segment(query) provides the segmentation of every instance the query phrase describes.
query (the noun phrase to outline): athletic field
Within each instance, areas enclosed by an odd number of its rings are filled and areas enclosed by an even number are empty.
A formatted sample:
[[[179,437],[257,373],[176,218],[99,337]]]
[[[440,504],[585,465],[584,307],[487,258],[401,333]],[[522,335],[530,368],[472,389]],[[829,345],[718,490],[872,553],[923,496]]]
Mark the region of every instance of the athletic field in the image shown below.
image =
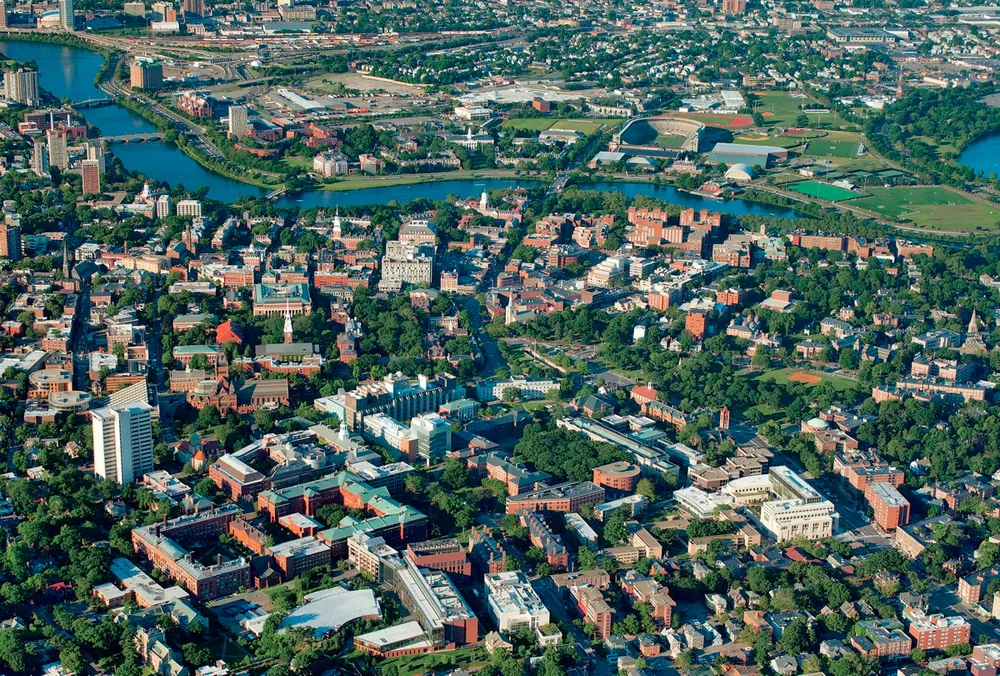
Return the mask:
[[[802,152],[803,155],[811,155],[829,157],[852,158],[857,156],[859,145],[857,142],[844,140],[840,141],[824,139],[809,140]]]
[[[921,186],[907,187],[902,186],[886,188],[865,188],[870,196],[852,201],[848,204],[882,215],[891,220],[907,220],[917,226],[935,230],[966,232],[978,230],[995,230],[1000,228],[1000,205],[991,204],[943,187],[931,186]]]
[[[833,202],[857,198],[860,194],[846,189],[817,181],[804,181],[788,187],[789,190],[820,199]]]

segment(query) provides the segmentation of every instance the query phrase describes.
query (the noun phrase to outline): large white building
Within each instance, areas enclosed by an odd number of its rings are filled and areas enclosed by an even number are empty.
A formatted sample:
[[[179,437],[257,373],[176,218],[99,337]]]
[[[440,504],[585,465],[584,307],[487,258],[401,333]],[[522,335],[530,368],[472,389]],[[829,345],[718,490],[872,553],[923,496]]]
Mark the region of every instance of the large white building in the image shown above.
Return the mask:
[[[117,406],[113,406],[92,411],[92,428],[94,447],[95,475],[122,485],[133,482],[153,470],[153,439],[151,423],[152,406],[140,402]]]
[[[249,129],[248,114],[248,110],[246,106],[240,105],[229,106],[228,113],[228,130],[230,138],[239,139],[247,135]]]
[[[766,530],[780,542],[801,538],[815,540],[832,537],[838,527],[839,517],[834,504],[828,500],[809,503],[799,499],[791,499],[766,502],[761,506],[761,523]]]
[[[380,289],[384,290],[397,291],[405,284],[413,284],[430,286],[433,281],[433,277],[435,254],[433,245],[419,244],[411,242],[391,241],[386,244],[386,252],[382,259]]]
[[[436,413],[426,413],[414,417],[411,421],[410,426],[417,439],[417,453],[429,465],[441,460],[451,449],[451,427],[449,422]]]
[[[510,571],[485,575],[484,586],[489,612],[500,632],[510,632],[525,626],[532,630],[550,623],[550,613],[521,571]]]
[[[59,0],[58,6],[59,16],[59,23],[61,28],[68,31],[75,31],[75,13],[73,0]]]
[[[477,383],[477,399],[484,402],[501,399],[505,389],[518,389],[520,399],[543,399],[548,391],[560,389],[560,381],[549,378],[527,378],[516,376],[505,379],[488,379]]]
[[[40,95],[37,70],[23,69],[8,71],[4,74],[4,95],[7,100],[27,105],[33,105],[40,100]]]

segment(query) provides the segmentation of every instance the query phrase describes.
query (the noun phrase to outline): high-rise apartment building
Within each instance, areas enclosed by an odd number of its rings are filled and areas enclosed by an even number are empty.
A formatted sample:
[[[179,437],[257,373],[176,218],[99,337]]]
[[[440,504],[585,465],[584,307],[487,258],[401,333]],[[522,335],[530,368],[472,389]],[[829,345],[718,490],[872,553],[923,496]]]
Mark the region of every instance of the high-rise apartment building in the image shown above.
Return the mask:
[[[228,129],[230,138],[238,139],[247,135],[249,128],[247,107],[242,105],[230,106],[228,110],[229,127]]]
[[[163,83],[163,68],[160,62],[153,60],[135,60],[130,67],[130,86],[134,89],[152,90],[161,87]]]
[[[45,140],[40,136],[35,138],[33,143],[32,166],[32,170],[37,176],[42,177],[49,175],[49,152]]]
[[[82,161],[81,165],[82,183],[83,194],[87,195],[94,194],[99,194],[101,190],[101,177],[100,162],[97,160],[87,159]]]
[[[10,101],[27,105],[31,105],[40,100],[37,70],[23,69],[7,71],[4,76],[4,96]]]
[[[6,29],[8,26],[7,9],[5,0],[0,0],[0,28]]]
[[[151,423],[152,406],[141,402],[99,409],[91,412],[95,463],[95,475],[122,485],[135,481],[153,470],[153,439]]]
[[[199,17],[204,16],[205,12],[204,0],[184,0],[183,4],[183,8],[185,15],[191,14],[199,16]]]
[[[75,16],[73,0],[59,0],[58,6],[59,10],[59,22],[62,29],[69,31],[75,31]]]
[[[125,14],[131,16],[144,17],[146,12],[146,7],[144,2],[125,2],[123,8]]]
[[[170,195],[163,194],[159,196],[156,201],[156,214],[157,218],[164,218],[171,215],[173,207],[172,200]]]
[[[89,142],[87,146],[87,155],[86,159],[97,161],[99,169],[102,174],[106,171],[106,161],[103,147],[99,141]]]
[[[67,144],[67,135],[64,130],[56,129],[49,129],[47,133],[48,150],[50,167],[56,167],[64,171],[69,165],[69,160]]]
[[[14,225],[4,222],[0,222],[0,259],[14,261],[19,261],[22,257],[21,232],[20,226]]]

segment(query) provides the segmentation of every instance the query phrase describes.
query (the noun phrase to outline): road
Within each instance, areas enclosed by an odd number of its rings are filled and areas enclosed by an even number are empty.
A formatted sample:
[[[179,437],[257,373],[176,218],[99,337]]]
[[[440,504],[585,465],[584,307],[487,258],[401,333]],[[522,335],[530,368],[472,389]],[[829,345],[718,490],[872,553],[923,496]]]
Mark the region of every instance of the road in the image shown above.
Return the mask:
[[[488,378],[495,374],[498,368],[507,365],[499,350],[497,343],[485,330],[480,305],[478,300],[475,296],[467,298],[464,302],[464,308],[468,311],[472,324],[472,332],[479,345],[483,360],[478,372],[481,377]]]
[[[87,373],[89,366],[88,358],[89,346],[89,323],[91,310],[90,289],[89,285],[81,287],[78,309],[73,319],[74,327],[72,353],[74,355],[73,366],[74,389],[81,391],[89,391],[89,377]]]
[[[981,615],[977,614],[971,606],[961,601],[957,594],[955,585],[937,587],[929,594],[929,608],[935,612],[943,612],[947,615],[959,615],[965,618],[971,626],[972,632],[971,636],[973,643],[979,643],[979,637],[983,635],[988,636],[994,643],[1000,636],[1000,631],[991,623],[983,619]]]
[[[583,646],[590,646],[590,640],[579,626],[572,622],[580,616],[570,614],[569,608],[573,607],[559,592],[549,576],[531,581],[532,586],[548,609],[552,620],[568,628],[574,641]],[[591,660],[595,676],[614,676],[617,672],[605,659],[594,653],[593,649],[587,649],[587,653]]]

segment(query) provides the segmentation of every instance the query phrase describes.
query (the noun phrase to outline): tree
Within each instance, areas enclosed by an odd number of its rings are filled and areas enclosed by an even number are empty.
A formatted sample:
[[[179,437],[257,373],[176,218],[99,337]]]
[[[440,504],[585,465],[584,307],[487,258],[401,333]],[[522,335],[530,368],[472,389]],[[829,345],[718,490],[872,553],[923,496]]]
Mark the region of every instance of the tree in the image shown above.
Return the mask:
[[[627,530],[625,524],[625,507],[617,509],[609,516],[606,519],[603,531],[604,538],[613,546],[619,545],[627,540],[628,536]]]
[[[208,405],[199,411],[196,421],[196,425],[198,429],[203,430],[215,427],[221,424],[221,416],[218,409],[213,405]]]
[[[449,458],[446,462],[441,475],[441,483],[456,491],[462,488],[466,487],[468,478],[468,469],[465,463],[457,459]]]
[[[507,402],[514,402],[518,400],[520,396],[520,389],[513,387],[507,387],[502,390],[502,401]]]
[[[212,660],[212,654],[210,648],[204,645],[200,645],[193,643],[186,643],[181,646],[181,651],[185,662],[195,667],[200,667],[210,663]]]
[[[636,493],[647,497],[651,502],[655,502],[657,498],[655,483],[649,478],[641,478],[636,485]]]
[[[27,668],[27,661],[28,657],[24,643],[19,636],[19,632],[13,629],[0,631],[0,661],[7,665],[12,670],[18,672],[24,672]]]
[[[809,121],[808,116],[804,113],[799,113],[796,117],[795,122],[795,126],[801,128],[807,127],[809,125]]]
[[[782,633],[782,637],[778,642],[778,646],[788,654],[795,655],[805,652],[811,649],[815,637],[811,633],[806,622],[803,618],[795,618],[785,629]]]

